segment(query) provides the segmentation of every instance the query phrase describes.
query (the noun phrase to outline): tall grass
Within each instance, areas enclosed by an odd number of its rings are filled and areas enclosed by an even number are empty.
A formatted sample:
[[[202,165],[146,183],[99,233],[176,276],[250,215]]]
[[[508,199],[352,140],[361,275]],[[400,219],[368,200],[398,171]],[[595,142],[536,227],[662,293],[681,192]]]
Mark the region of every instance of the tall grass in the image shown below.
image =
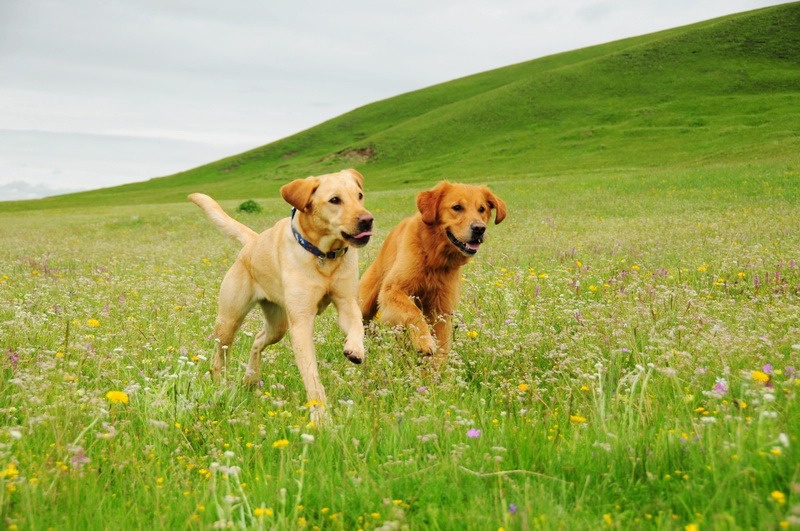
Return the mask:
[[[604,529],[779,529],[800,527],[797,373],[800,362],[800,245],[797,171],[776,165],[499,181],[491,187],[510,204],[506,222],[490,228],[489,241],[466,268],[449,364],[438,374],[410,351],[402,332],[370,324],[367,363],[355,367],[340,355],[342,337],[331,311],[318,318],[315,335],[332,423],[324,428],[310,425],[302,384],[287,340],[266,350],[262,386],[251,392],[238,384],[258,316],[251,316],[233,347],[233,380],[216,386],[208,375],[217,289],[238,248],[221,237],[193,205],[135,206],[1,215],[0,269],[0,516],[8,529]],[[377,217],[377,239],[361,253],[362,268],[372,261],[389,228],[413,210],[415,190],[372,192],[368,175],[367,205]],[[264,214],[239,214],[240,220],[261,231],[289,211],[279,199],[261,199]]]

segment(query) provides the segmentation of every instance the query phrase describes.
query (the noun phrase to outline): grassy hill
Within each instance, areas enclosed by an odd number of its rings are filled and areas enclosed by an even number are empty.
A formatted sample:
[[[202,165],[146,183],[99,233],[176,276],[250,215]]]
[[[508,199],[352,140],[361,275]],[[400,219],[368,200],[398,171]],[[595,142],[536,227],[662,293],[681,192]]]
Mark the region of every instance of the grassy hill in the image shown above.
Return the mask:
[[[370,190],[426,185],[444,178],[463,181],[490,181],[593,174],[616,174],[674,168],[767,163],[796,167],[800,150],[800,3],[791,3],[548,57],[486,72],[373,103],[280,141],[185,172],[140,183],[33,201],[0,203],[0,211],[96,205],[179,202],[190,192],[201,190],[223,200],[275,196],[280,185],[293,178],[354,166],[366,174]]]

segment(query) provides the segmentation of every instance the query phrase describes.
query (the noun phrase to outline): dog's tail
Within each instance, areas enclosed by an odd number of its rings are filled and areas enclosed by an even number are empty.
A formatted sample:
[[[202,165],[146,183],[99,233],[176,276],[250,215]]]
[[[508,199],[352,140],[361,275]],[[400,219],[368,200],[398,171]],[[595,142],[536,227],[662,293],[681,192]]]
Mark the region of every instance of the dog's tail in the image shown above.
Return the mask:
[[[206,214],[224,235],[230,238],[238,241],[243,245],[248,243],[259,234],[248,227],[232,218],[221,208],[217,202],[207,195],[199,193],[193,193],[188,196],[191,201],[203,209]]]

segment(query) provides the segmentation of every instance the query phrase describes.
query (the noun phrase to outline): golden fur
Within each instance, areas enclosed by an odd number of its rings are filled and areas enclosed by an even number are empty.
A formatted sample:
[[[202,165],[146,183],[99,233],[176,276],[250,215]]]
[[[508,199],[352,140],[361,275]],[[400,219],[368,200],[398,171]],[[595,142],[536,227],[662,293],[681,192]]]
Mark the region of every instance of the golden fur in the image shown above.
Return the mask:
[[[484,239],[486,227],[491,218],[491,209],[496,210],[495,225],[506,217],[506,204],[486,187],[445,182],[417,195],[418,213],[402,221],[389,233],[375,261],[364,273],[359,286],[359,305],[366,321],[380,313],[380,320],[391,325],[407,326],[413,346],[422,354],[445,357],[450,350],[451,316],[459,300],[460,269],[477,251]],[[457,241],[453,242],[447,232]]]
[[[370,239],[373,217],[363,206],[363,176],[355,170],[344,170],[338,173],[296,180],[280,188],[281,196],[297,210],[295,217],[282,219],[260,235],[228,216],[214,200],[203,194],[190,194],[189,199],[202,208],[223,234],[239,241],[243,246],[236,260],[224,277],[220,290],[215,330],[218,343],[213,365],[214,374],[217,379],[226,371],[228,350],[245,317],[257,303],[265,318],[264,328],[255,336],[244,381],[252,385],[260,380],[261,354],[266,346],[280,340],[288,330],[309,401],[321,406],[312,408],[312,420],[323,420],[327,403],[324,388],[319,377],[313,339],[314,318],[332,302],[338,311],[340,326],[345,333],[344,354],[356,364],[364,359],[364,327],[356,300],[358,285],[358,254],[355,248],[365,245]],[[305,239],[325,253],[348,247],[346,254],[330,259],[320,259],[299,244],[292,231],[292,223]]]

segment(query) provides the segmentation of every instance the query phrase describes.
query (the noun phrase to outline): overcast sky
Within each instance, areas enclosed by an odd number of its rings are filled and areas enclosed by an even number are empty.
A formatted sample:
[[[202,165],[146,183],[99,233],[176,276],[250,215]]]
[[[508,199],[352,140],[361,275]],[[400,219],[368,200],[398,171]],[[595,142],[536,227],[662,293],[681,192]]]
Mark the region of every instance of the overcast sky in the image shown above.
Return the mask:
[[[0,0],[0,200],[31,198],[69,191],[100,188],[172,174],[278,140],[364,105],[393,96],[465,76],[553,54],[785,2],[764,0],[293,0]]]

